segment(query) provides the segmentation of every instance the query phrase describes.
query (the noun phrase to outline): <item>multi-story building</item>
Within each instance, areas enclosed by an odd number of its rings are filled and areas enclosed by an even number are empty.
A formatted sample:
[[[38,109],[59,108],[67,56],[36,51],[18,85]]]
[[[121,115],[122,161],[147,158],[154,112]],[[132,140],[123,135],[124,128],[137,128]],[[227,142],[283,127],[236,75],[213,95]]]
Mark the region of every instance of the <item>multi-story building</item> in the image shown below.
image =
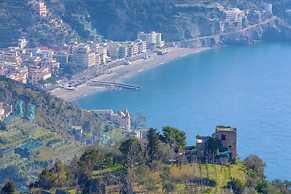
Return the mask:
[[[224,150],[228,152],[229,156],[231,160],[235,159],[237,156],[237,130],[238,129],[227,126],[217,126],[215,132],[212,136],[220,141]]]
[[[96,53],[95,60],[96,65],[98,65],[102,63],[103,62],[103,58],[101,57],[104,56],[99,53]]]
[[[109,43],[107,49],[108,49],[108,53],[110,57],[114,60],[114,59],[118,59],[119,57],[119,50],[121,45],[118,43]]]
[[[126,130],[127,131],[131,131],[131,117],[127,109],[123,110],[125,111],[120,111],[116,113],[111,109],[107,110],[107,109],[103,110],[91,110],[91,112],[102,117],[103,118],[109,120],[113,123],[118,127]]]
[[[138,43],[134,42],[131,42],[128,46],[128,56],[131,57],[137,55],[139,52],[139,47]]]
[[[202,158],[206,156],[206,154],[208,147],[208,140],[212,138],[216,139],[217,140],[221,143],[222,148],[221,153],[222,151],[223,156],[227,156],[229,160],[234,160],[237,156],[237,132],[236,128],[234,128],[227,126],[217,126],[214,135],[213,133],[211,138],[211,136],[196,136],[196,150],[198,158]]]
[[[43,47],[38,47],[33,50],[33,54],[34,56],[38,56],[42,59],[49,59],[53,57],[55,55],[56,51],[47,47],[45,47],[41,46]]]
[[[25,66],[16,66],[11,73],[10,72],[9,78],[20,82],[26,84],[28,79],[28,68]]]
[[[221,27],[221,29],[220,31],[224,31],[241,30],[243,27],[243,23],[245,16],[246,18],[245,12],[237,8],[233,8],[233,9],[223,11],[225,12],[225,20],[223,24],[219,26]],[[222,29],[223,27],[223,30]]]
[[[108,58],[107,54],[108,50],[106,46],[106,45],[101,46],[99,43],[97,46],[96,44],[96,53],[99,54],[100,54],[101,58],[101,63],[106,63],[107,61],[107,56]]]
[[[41,17],[47,17],[48,13],[47,8],[44,2],[37,2],[39,1],[35,2],[34,8],[37,15]]]
[[[147,45],[145,41],[138,41],[138,52],[139,54],[146,53]]]
[[[146,41],[147,43],[147,45],[148,49],[151,45],[155,45],[156,47],[160,47],[160,48],[164,46],[164,41],[162,41],[162,33],[158,33],[154,31],[153,31],[149,33],[140,32],[138,33],[137,37],[139,40]]]
[[[4,76],[17,81],[21,82],[25,84],[27,83],[28,75],[28,68],[26,66],[12,65],[0,65],[0,75]]]
[[[75,48],[77,49],[74,49],[72,57],[72,62],[80,66],[90,67],[95,65],[96,63],[95,58],[96,60],[96,56],[95,52],[91,51],[90,47],[88,45],[80,44],[80,45]]]
[[[25,38],[20,38],[22,39],[18,39],[18,48],[22,49],[26,47],[28,42]]]
[[[48,67],[50,71],[51,72],[55,75],[57,75],[59,72],[60,68],[60,64],[59,61],[58,63],[56,59],[52,58],[49,59],[40,61],[42,62],[39,64],[44,67]]]
[[[200,159],[201,158],[204,156],[205,152],[207,149],[207,141],[212,137],[208,136],[203,136],[197,135],[196,138],[196,147],[197,155]]]
[[[126,45],[121,45],[119,49],[119,58],[122,59],[126,59],[128,56],[128,46]]]
[[[61,63],[59,64],[61,65],[65,64],[69,62],[69,54],[65,52],[58,52],[55,56],[57,62]]]
[[[18,52],[19,51],[15,51],[17,50],[10,48],[6,48],[8,49],[3,49],[1,53],[0,51],[0,64],[17,64],[17,65],[22,63],[22,59]]]
[[[31,66],[29,68],[29,82],[34,85],[38,83],[41,80],[46,80],[50,78],[51,77],[51,73],[48,67]]]

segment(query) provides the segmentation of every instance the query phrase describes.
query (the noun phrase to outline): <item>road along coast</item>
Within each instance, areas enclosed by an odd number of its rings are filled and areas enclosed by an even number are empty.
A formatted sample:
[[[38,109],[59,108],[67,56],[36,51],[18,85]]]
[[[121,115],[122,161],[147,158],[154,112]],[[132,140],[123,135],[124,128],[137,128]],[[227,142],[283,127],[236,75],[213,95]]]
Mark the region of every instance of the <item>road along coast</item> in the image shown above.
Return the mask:
[[[138,73],[147,69],[155,67],[173,60],[184,56],[201,52],[211,48],[170,48],[168,53],[163,55],[149,54],[150,58],[146,60],[142,60],[134,62],[129,65],[123,65],[115,67],[110,69],[110,74],[104,74],[97,77],[90,81],[94,81],[121,82],[126,79]],[[51,91],[52,94],[58,97],[62,98],[67,101],[71,101],[84,96],[98,92],[104,91],[109,89],[102,86],[91,86],[87,83],[79,86],[74,89],[75,90],[70,90],[62,88],[57,88]]]

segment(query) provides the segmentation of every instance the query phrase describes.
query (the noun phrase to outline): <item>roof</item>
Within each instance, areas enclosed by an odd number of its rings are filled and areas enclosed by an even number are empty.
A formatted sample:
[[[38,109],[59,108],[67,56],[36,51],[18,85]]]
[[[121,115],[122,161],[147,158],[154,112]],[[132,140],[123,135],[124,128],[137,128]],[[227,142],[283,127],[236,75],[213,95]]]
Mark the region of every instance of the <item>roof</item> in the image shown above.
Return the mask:
[[[109,114],[113,114],[113,110],[111,109],[97,109],[93,110],[90,110],[90,112],[97,114],[105,114],[105,113]]]
[[[216,132],[222,131],[235,132],[236,132],[236,128],[233,128],[229,126],[217,126],[216,128]]]

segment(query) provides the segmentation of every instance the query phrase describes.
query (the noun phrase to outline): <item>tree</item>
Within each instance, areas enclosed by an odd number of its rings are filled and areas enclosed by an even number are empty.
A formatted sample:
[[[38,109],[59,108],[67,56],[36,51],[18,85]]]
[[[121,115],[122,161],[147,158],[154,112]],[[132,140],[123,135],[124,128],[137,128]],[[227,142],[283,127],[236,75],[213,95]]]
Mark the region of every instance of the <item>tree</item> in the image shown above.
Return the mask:
[[[136,114],[138,115],[133,115],[132,121],[131,123],[133,130],[135,130],[139,128],[145,128],[146,124],[146,118],[140,113]]]
[[[6,125],[4,125],[6,124],[0,121],[0,130],[4,130],[3,131],[7,129]]]
[[[103,159],[104,156],[101,150],[97,149],[93,147],[91,147],[87,149],[81,156],[78,163],[78,183],[81,188],[83,188],[83,192],[88,192],[91,176],[92,178],[92,171],[94,170],[98,163],[100,163]]]
[[[179,130],[179,129],[168,126],[164,126],[166,127],[163,127],[163,136],[162,134],[161,139],[164,143],[169,143],[174,149],[176,153],[177,151],[178,153],[179,149],[184,149],[186,146],[186,136],[185,132]]]
[[[145,186],[147,190],[147,191],[152,192],[157,190],[157,185],[158,181],[153,177],[150,176],[146,179]]]
[[[55,182],[57,187],[61,187],[65,186],[67,178],[67,173],[65,167],[65,166],[61,161],[57,161],[54,166],[53,169],[53,170],[55,174],[56,178]]]
[[[267,182],[269,181],[264,180],[260,180],[262,181],[259,181],[256,187],[256,190],[260,193],[266,194],[271,193],[273,192],[268,192],[273,189],[271,188],[269,183]]]
[[[283,181],[278,179],[276,179],[272,181],[271,184],[271,185],[282,193],[291,193],[291,182],[287,180]]]
[[[150,171],[149,167],[145,165],[139,165],[137,168],[135,173],[136,175],[135,180],[136,178],[136,182],[142,185],[143,193],[144,191],[144,187],[147,180],[147,179],[150,175],[149,176]]]
[[[209,157],[210,159],[211,157],[214,163],[214,158],[218,151],[222,149],[222,146],[221,141],[215,138],[209,138],[206,143],[206,148],[207,148],[206,153]]]
[[[137,139],[135,138],[131,138],[122,142],[119,148],[124,157],[124,163],[129,166],[132,166],[134,163],[141,162],[144,154],[143,155],[143,150],[141,142]]]
[[[4,183],[7,180],[11,180],[16,183],[22,184],[24,185],[27,181],[27,177],[23,176],[18,167],[14,165],[12,165],[0,170],[0,183]]]
[[[265,164],[259,157],[255,155],[250,155],[252,156],[248,156],[244,161],[245,166],[249,169],[250,169],[255,173],[258,178],[263,179],[265,178],[264,173],[264,169],[266,165]]]
[[[10,180],[6,182],[4,186],[3,186],[1,190],[1,194],[13,194],[17,192],[16,187],[13,181]]]
[[[81,156],[79,162],[79,166],[88,172],[91,170],[93,170],[95,166],[103,160],[104,156],[105,155],[101,152],[102,151],[93,147],[89,147]]]
[[[161,172],[160,176],[163,190],[164,191],[167,193],[169,193],[175,190],[175,186],[176,186],[174,182],[172,181],[171,180],[170,172],[170,168],[169,166],[165,166]]]
[[[168,162],[169,160],[173,160],[175,157],[175,153],[173,149],[169,144],[161,143],[159,145],[158,152],[157,154],[160,160],[164,162]]]
[[[236,179],[232,179],[228,182],[227,186],[228,188],[233,190],[235,194],[236,193],[242,193],[244,186],[242,182],[240,180]]]
[[[176,187],[176,186],[175,182],[167,180],[162,182],[163,191],[167,192],[165,193],[170,193],[174,191]]]
[[[147,153],[149,158],[149,162],[151,162],[158,159],[158,156],[159,142],[160,144],[159,139],[159,133],[155,130],[157,129],[151,128],[150,128],[147,134],[148,143],[147,146]]]
[[[38,183],[39,187],[44,189],[48,189],[48,190],[54,187],[55,187],[55,183],[56,177],[55,173],[53,171],[46,168],[46,169],[43,170],[39,176],[39,180]]]
[[[79,171],[78,163],[78,159],[76,155],[75,155],[70,164],[70,165],[67,169],[67,178],[69,182],[68,184],[73,187],[74,187],[76,191],[78,188],[78,169]]]
[[[122,172],[121,170],[120,181],[120,193],[122,194],[126,194],[133,193],[133,189],[131,184],[131,180],[129,174],[127,170],[123,170]]]

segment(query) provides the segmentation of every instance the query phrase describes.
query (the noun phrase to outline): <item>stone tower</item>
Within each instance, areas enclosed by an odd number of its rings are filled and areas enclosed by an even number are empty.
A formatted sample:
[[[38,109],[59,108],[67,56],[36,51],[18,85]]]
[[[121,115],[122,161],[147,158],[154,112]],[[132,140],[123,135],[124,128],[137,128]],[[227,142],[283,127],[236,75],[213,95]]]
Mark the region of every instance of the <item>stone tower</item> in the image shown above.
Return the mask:
[[[131,117],[126,107],[124,112],[125,116],[125,128],[127,131],[131,131]]]
[[[229,153],[230,159],[232,160],[236,158],[237,156],[237,130],[236,128],[232,128],[228,126],[217,126],[216,129],[215,133],[213,134],[213,138],[216,138],[221,141],[222,147],[226,149]]]

